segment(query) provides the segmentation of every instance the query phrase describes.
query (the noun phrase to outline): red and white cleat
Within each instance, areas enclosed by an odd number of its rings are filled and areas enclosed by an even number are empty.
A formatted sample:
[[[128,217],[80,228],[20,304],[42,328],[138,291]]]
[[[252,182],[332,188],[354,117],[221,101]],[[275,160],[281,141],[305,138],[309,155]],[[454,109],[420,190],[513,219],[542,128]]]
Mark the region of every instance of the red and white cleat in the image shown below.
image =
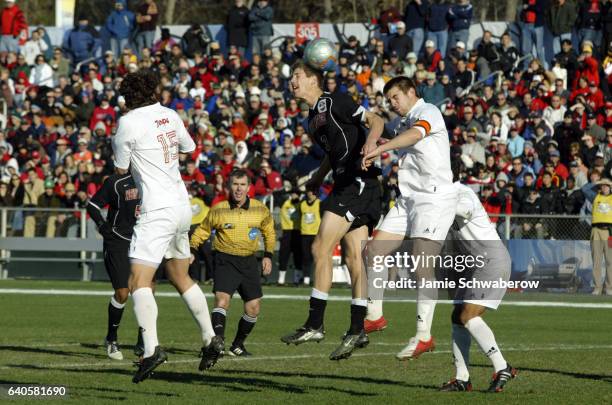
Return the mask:
[[[401,361],[414,359],[418,358],[422,354],[428,352],[432,352],[435,348],[435,342],[433,336],[427,341],[417,340],[415,336],[411,338],[407,346],[403,348],[400,352],[396,354],[396,358]]]
[[[364,320],[364,329],[366,334],[370,333],[384,330],[387,326],[388,324],[384,316],[381,316],[381,317],[373,321],[371,321],[367,319]]]

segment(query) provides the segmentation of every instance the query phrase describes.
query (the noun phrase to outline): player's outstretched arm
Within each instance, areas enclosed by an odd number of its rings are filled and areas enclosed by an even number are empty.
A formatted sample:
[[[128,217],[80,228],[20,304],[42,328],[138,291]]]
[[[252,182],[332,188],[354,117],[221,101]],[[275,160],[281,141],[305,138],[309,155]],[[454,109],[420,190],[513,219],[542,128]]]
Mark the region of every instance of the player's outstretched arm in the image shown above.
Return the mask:
[[[212,227],[211,223],[213,219],[213,214],[212,209],[202,222],[195,230],[192,235],[190,239],[190,248],[192,252],[197,251],[200,246],[210,237]]]
[[[365,156],[370,152],[375,149],[378,141],[382,135],[384,130],[384,122],[382,118],[376,114],[371,112],[365,112],[365,122],[366,126],[370,129],[367,139],[362,149],[361,154]]]
[[[423,132],[418,128],[410,128],[391,140],[377,147],[363,158],[362,165],[363,169],[366,169],[371,166],[374,160],[384,152],[390,150],[406,148],[414,145],[423,138]]]

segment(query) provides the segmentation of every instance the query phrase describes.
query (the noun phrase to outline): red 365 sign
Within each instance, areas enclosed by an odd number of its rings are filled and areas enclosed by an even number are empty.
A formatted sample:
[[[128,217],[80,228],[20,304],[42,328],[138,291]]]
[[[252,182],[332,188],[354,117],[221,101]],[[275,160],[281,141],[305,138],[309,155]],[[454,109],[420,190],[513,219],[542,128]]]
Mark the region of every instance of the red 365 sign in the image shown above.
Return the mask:
[[[295,35],[297,44],[301,44],[309,40],[319,38],[319,23],[295,23]]]

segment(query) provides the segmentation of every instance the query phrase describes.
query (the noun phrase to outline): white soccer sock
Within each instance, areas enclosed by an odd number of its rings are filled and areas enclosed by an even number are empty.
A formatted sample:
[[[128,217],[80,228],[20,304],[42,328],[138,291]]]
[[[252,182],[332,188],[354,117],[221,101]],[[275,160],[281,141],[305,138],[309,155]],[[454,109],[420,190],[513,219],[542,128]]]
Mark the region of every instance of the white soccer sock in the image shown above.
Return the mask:
[[[329,294],[318,290],[315,288],[313,288],[311,292],[311,297],[318,299],[327,301],[328,299]]]
[[[416,339],[424,341],[429,341],[431,338],[431,328],[436,305],[437,293],[436,297],[432,297],[432,289],[422,290],[417,291],[417,307],[416,330]]]
[[[124,308],[126,304],[124,302],[123,304],[118,302],[115,298],[114,296],[111,296],[110,302],[112,306],[118,309],[122,309]]]
[[[306,286],[310,285],[311,280],[310,277],[306,276],[304,278],[304,285],[308,285]],[[299,280],[298,281],[299,283]]]
[[[373,321],[377,320],[383,316],[383,300],[370,300],[372,299],[368,300],[367,311],[366,319],[372,321]]]
[[[136,289],[132,294],[134,305],[134,310],[138,325],[142,328],[142,332],[144,347],[144,358],[154,355],[155,349],[159,344],[157,336],[156,323],[158,314],[158,310],[154,296],[151,288],[147,287]]]
[[[215,334],[211,321],[206,299],[203,292],[197,284],[195,284],[182,294],[182,297],[192,315],[200,327],[203,344],[205,347],[208,346],[212,338]]]
[[[497,372],[506,368],[507,364],[497,345],[493,332],[481,317],[476,317],[469,320],[465,325],[465,327],[475,339],[479,345],[481,349],[491,361],[496,372]]]
[[[456,370],[456,380],[469,381],[469,376],[468,366],[469,364],[469,354],[471,342],[471,336],[469,331],[465,327],[452,323],[452,348]]]
[[[280,284],[284,284],[285,283],[286,271],[279,271],[278,280],[276,281]]]

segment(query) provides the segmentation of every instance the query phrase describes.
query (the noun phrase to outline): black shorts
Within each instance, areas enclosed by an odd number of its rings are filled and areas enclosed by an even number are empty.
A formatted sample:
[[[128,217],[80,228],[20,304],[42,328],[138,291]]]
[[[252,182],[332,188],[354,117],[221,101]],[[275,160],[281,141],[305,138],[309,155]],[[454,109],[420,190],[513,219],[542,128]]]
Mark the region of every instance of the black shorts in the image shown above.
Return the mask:
[[[113,289],[128,288],[128,282],[131,271],[131,266],[128,254],[130,243],[129,241],[114,241],[111,243],[104,243],[103,251],[105,267],[112,284]]]
[[[370,234],[379,222],[381,214],[381,204],[382,198],[381,185],[377,179],[363,179],[362,181],[356,180],[348,185],[334,186],[332,192],[324,202],[322,207],[323,211],[329,211],[343,217],[352,224],[350,229],[355,229],[365,225],[367,226]]]
[[[244,302],[263,297],[261,283],[261,266],[254,255],[248,256],[237,256],[224,253],[217,251],[214,260],[215,264],[213,292],[223,292],[232,296],[237,290]]]

